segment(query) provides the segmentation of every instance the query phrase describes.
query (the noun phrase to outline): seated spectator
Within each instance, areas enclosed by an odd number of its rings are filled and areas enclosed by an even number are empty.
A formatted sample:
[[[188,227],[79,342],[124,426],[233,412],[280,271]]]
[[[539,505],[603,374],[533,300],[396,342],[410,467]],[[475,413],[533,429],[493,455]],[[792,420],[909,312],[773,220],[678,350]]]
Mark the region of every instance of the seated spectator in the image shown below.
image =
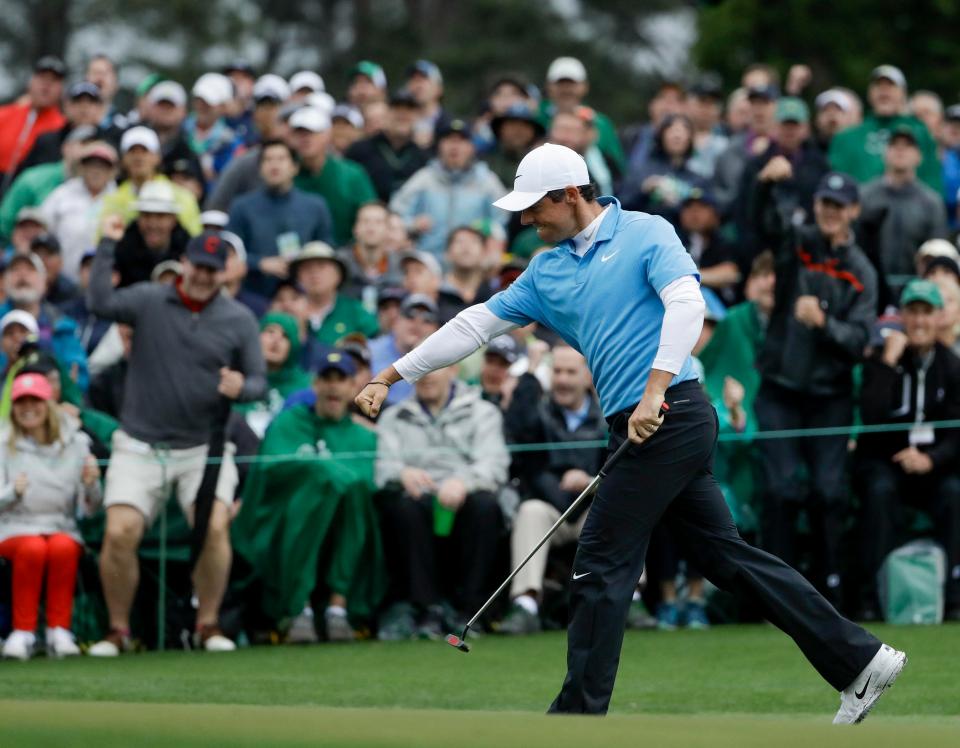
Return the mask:
[[[406,79],[404,89],[413,95],[419,107],[419,116],[414,132],[416,143],[425,150],[433,146],[436,132],[448,124],[451,117],[442,104],[444,89],[443,77],[438,66],[429,60],[421,59],[411,64],[405,71]]]
[[[114,129],[122,131],[129,126],[128,119],[115,108],[115,98],[119,88],[118,81],[118,72],[116,64],[109,56],[103,53],[98,53],[90,57],[87,63],[84,79],[93,83],[99,88],[106,111],[100,126],[109,130]]]
[[[370,178],[381,201],[388,202],[405,181],[428,162],[428,152],[414,142],[414,128],[421,114],[420,106],[412,93],[404,90],[391,95],[388,114],[383,130],[372,136],[354,143],[345,153],[345,157],[362,165]]]
[[[437,297],[441,322],[449,321],[461,311],[471,305],[484,302],[497,291],[487,279],[488,269],[486,255],[485,238],[481,232],[468,226],[462,226],[454,229],[448,238],[445,253],[446,264],[448,271],[442,278]]]
[[[960,287],[956,276],[940,277],[933,281],[940,291],[943,302],[943,309],[938,316],[937,329],[937,341],[956,355],[960,356]]]
[[[522,159],[545,135],[544,127],[531,108],[526,103],[518,102],[492,118],[490,127],[495,140],[492,148],[484,153],[483,159],[503,184],[511,184],[515,176],[517,167]]]
[[[257,78],[252,87],[252,97],[253,107],[251,116],[252,128],[246,139],[248,148],[258,143],[262,143],[282,138],[279,113],[284,102],[289,98],[290,90],[288,84],[279,76],[272,74],[266,74]]]
[[[408,293],[429,296],[432,300],[437,301],[443,273],[440,263],[434,255],[424,251],[411,251],[400,255],[399,261],[401,270],[403,287]]]
[[[479,382],[482,398],[505,411],[509,408],[517,383],[517,377],[511,375],[510,369],[520,358],[523,348],[512,335],[504,334],[491,339],[483,353],[483,362],[480,369]]]
[[[379,371],[410,351],[439,328],[438,307],[431,297],[420,294],[409,294],[401,302],[399,312],[389,332],[371,340],[369,347],[371,353],[373,371]],[[392,385],[384,405],[392,405],[408,399],[415,392],[412,384],[401,380]]]
[[[336,106],[331,114],[331,128],[330,145],[332,152],[338,156],[343,157],[352,146],[364,138],[364,130],[365,124],[363,115],[360,110],[346,104]]]
[[[766,166],[755,196],[764,244],[775,248],[775,303],[757,364],[762,380],[754,405],[759,430],[801,429],[850,426],[853,415],[853,366],[861,360],[873,324],[877,302],[877,274],[856,244],[851,224],[858,211],[858,187],[849,176],[828,172],[814,196],[815,226],[794,226],[779,213],[769,195],[772,184],[793,174],[789,160],[777,156]],[[806,506],[813,545],[812,581],[837,606],[842,599],[841,543],[849,504],[844,485],[848,435],[762,440],[759,447],[765,490],[763,504],[764,546],[790,564],[796,564],[797,517],[802,507]],[[805,469],[809,479],[809,492],[800,477],[799,470]]]
[[[686,114],[688,109],[685,89],[678,81],[665,80],[660,82],[648,103],[646,121],[624,127],[622,138],[627,152],[627,165],[624,174],[636,173],[643,170],[653,148],[655,134],[667,116]]]
[[[91,407],[110,416],[117,421],[123,409],[126,380],[129,367],[129,361],[132,349],[133,327],[120,323],[115,323],[115,328],[121,347],[119,359],[99,371],[92,377],[87,395],[87,399]]]
[[[247,424],[261,440],[274,417],[281,411],[287,398],[292,394],[310,386],[311,378],[300,365],[301,347],[296,319],[286,313],[268,312],[260,322],[260,345],[267,368],[267,393],[261,400],[236,405],[234,410],[243,414]]]
[[[330,241],[332,230],[330,213],[325,198],[304,192],[293,186],[298,167],[295,156],[291,148],[284,141],[269,141],[262,145],[260,151],[260,167],[263,186],[236,199],[231,206],[228,228],[240,237],[246,249],[250,269],[244,284],[247,290],[269,299],[272,295],[278,279],[288,277],[290,260],[298,254],[302,246],[314,240]]]
[[[531,91],[537,91],[522,74],[511,72],[496,75],[489,88],[487,98],[483,105],[483,110],[473,122],[472,134],[479,153],[486,154],[494,147],[496,139],[492,129],[492,120],[517,105],[522,105],[536,113],[537,100],[531,96]],[[545,133],[546,127],[542,121],[539,125]]]
[[[348,73],[347,101],[352,105],[362,109],[372,102],[381,102],[386,99],[387,81],[383,68],[377,63],[369,60],[360,60]]]
[[[74,282],[78,280],[80,261],[84,254],[94,247],[98,224],[104,198],[116,189],[114,178],[116,172],[117,156],[113,147],[102,143],[93,143],[86,147],[79,161],[78,174],[58,187],[46,198],[41,207],[48,231],[58,239],[61,249],[64,276]]]
[[[960,194],[960,105],[955,104],[946,108],[941,140],[943,171],[943,194],[947,209],[951,229],[956,230],[960,219],[958,212],[958,194]]]
[[[46,268],[37,255],[32,254],[16,255],[10,260],[4,274],[4,286],[6,301],[0,305],[0,319],[10,311],[20,310],[36,321],[37,329],[29,331],[37,336],[41,347],[52,352],[66,369],[72,382],[85,391],[88,384],[87,359],[82,346],[76,335],[76,322],[61,312],[44,298],[46,287]],[[0,369],[8,365],[7,356],[0,356]],[[6,413],[5,404],[0,407],[0,422]]]
[[[332,218],[332,237],[334,246],[343,246],[349,243],[358,210],[364,204],[376,200],[376,192],[367,174],[361,166],[351,161],[329,154],[330,120],[326,113],[310,106],[297,110],[290,118],[291,142],[299,158],[300,170],[294,182],[295,186],[302,191],[322,196],[326,201]]]
[[[142,186],[133,208],[136,212],[136,218],[128,224],[115,250],[115,268],[120,274],[119,288],[149,280],[154,267],[165,260],[178,260],[183,254],[190,238],[189,234],[178,218],[178,207],[175,197],[175,187],[167,182],[154,179]]]
[[[91,313],[86,301],[86,292],[89,286],[90,271],[95,253],[92,249],[86,253],[80,261],[78,283],[78,295],[73,301],[65,305],[63,309],[64,313],[76,321],[77,326],[76,335],[80,341],[89,359],[106,334],[112,323],[108,320],[102,319]],[[119,275],[115,270],[112,277],[114,285],[119,282]],[[95,372],[91,368],[91,377]]]
[[[397,254],[390,242],[389,224],[390,212],[382,202],[367,203],[359,209],[353,229],[354,243],[342,252],[341,256],[347,268],[347,277],[341,290],[344,294],[361,301],[366,310],[375,314],[379,292],[386,287],[399,285],[400,273]]]
[[[833,88],[822,92],[815,99],[816,112],[814,122],[815,132],[814,137],[818,146],[823,153],[827,154],[833,138],[839,131],[857,124],[853,119],[854,109],[853,103],[850,98],[842,89]]]
[[[312,601],[326,602],[320,633],[329,641],[351,641],[356,637],[349,620],[369,621],[381,600],[386,582],[377,517],[372,500],[374,467],[371,457],[337,458],[338,452],[370,453],[376,449],[377,435],[372,429],[354,423],[348,411],[355,391],[353,360],[345,353],[330,352],[319,362],[313,385],[316,394],[315,405],[298,405],[281,412],[271,423],[246,482],[243,504],[233,528],[233,542],[238,554],[249,562],[262,588],[260,607],[267,616],[276,621],[293,618],[287,640],[295,642],[318,641]],[[297,455],[297,461],[277,459]]]
[[[864,366],[860,406],[864,424],[891,423],[914,424],[911,430],[861,434],[857,446],[856,473],[861,509],[858,525],[861,532],[857,556],[861,561],[861,619],[877,619],[876,575],[887,553],[896,548],[905,520],[904,509],[910,506],[930,513],[947,557],[946,620],[960,620],[960,476],[957,471],[960,437],[955,429],[935,429],[926,423],[960,418],[960,360],[936,340],[938,315],[944,304],[935,283],[913,279],[904,290],[900,300],[904,331],[888,330],[883,347],[868,358]]]
[[[200,161],[206,185],[210,186],[231,159],[241,143],[241,139],[229,126],[224,119],[225,107],[233,97],[233,85],[227,77],[219,73],[205,73],[195,82],[191,92],[191,112],[182,125],[188,142]]]
[[[609,432],[593,390],[592,378],[583,356],[567,345],[559,345],[553,351],[551,390],[546,396],[539,381],[531,372],[520,377],[505,416],[505,426],[511,443],[550,443],[558,446],[544,451],[527,453],[520,465],[520,492],[523,497],[511,533],[511,568],[515,568],[589,484],[603,463],[604,448],[558,448],[565,442],[604,440]],[[527,634],[541,630],[539,613],[549,549],[575,543],[586,519],[589,502],[584,502],[575,516],[570,517],[512,581],[510,593],[513,605],[497,631],[507,634]]]
[[[503,524],[497,496],[506,481],[509,459],[504,440],[501,414],[497,407],[480,399],[478,392],[456,381],[456,365],[429,373],[415,384],[416,396],[386,410],[379,419],[375,481],[385,494],[380,504],[389,567],[394,572],[391,579],[391,607],[381,619],[380,639],[404,639],[416,634],[425,638],[439,638],[481,605],[489,593],[488,582],[496,560],[497,539]],[[455,588],[444,590],[440,580],[444,568],[457,568]],[[456,621],[447,621],[443,601],[451,603]],[[447,545],[453,559],[440,561],[441,545]]]
[[[128,223],[135,219],[138,213],[137,204],[141,191],[148,182],[167,183],[170,188],[178,222],[191,235],[199,233],[201,229],[198,204],[193,194],[178,185],[169,184],[169,179],[160,173],[161,147],[157,134],[147,127],[137,126],[124,133],[120,147],[122,171],[127,177],[114,192],[104,198],[101,217],[119,215]]]
[[[163,80],[152,87],[146,96],[147,115],[143,122],[157,133],[160,142],[161,164],[161,171],[166,172],[173,169],[175,164],[189,164],[188,169],[199,172],[203,181],[202,172],[198,157],[194,152],[183,127],[187,117],[187,92],[179,83],[169,80]]]
[[[0,440],[0,453],[6,478],[0,493],[0,555],[13,563],[13,630],[4,643],[2,653],[3,658],[26,660],[33,654],[41,592],[46,578],[46,643],[48,656],[59,657],[80,655],[71,630],[73,598],[82,541],[76,523],[78,511],[89,515],[100,502],[100,470],[90,452],[90,442],[75,419],[61,412],[54,399],[50,383],[40,374],[21,374],[13,383],[11,419]]]
[[[40,135],[29,152],[17,168],[21,171],[37,165],[60,161],[62,144],[71,131],[77,127],[85,126],[98,128],[103,119],[106,110],[101,93],[96,85],[88,81],[79,81],[74,83],[67,89],[63,104],[63,111],[66,121],[61,128]]]
[[[723,99],[721,79],[714,73],[706,73],[689,88],[686,103],[686,110],[694,128],[694,152],[689,164],[690,170],[707,180],[712,179],[718,158],[729,145],[729,137],[723,132],[721,121]]]
[[[921,157],[916,176],[925,184],[938,193],[942,190],[942,175],[935,141],[922,121],[907,112],[907,83],[903,72],[892,65],[879,65],[871,73],[867,95],[870,111],[860,124],[837,133],[830,143],[829,158],[831,169],[849,174],[861,184],[882,176],[884,172],[885,146],[894,130],[904,126],[912,131]]]
[[[720,218],[718,206],[713,194],[697,186],[680,202],[678,235],[699,269],[702,286],[712,289],[728,304],[734,303],[741,277],[734,248],[723,236],[720,230]]]
[[[614,181],[620,178],[620,172],[614,163],[607,159],[597,145],[598,134],[595,125],[595,111],[589,107],[581,106],[572,111],[557,112],[554,116],[546,138],[548,142],[568,147],[582,156],[587,164],[591,180],[596,183],[601,194],[612,194]]]
[[[641,210],[663,216],[676,224],[679,205],[694,187],[703,187],[703,180],[689,169],[688,162],[693,153],[693,128],[689,119],[682,115],[667,116],[655,134],[654,147],[642,171],[629,173],[621,190],[624,208],[634,210]]]
[[[339,289],[346,276],[346,266],[337,253],[328,245],[320,241],[308,242],[290,264],[290,276],[305,294],[306,339],[301,362],[308,369],[313,366],[313,356],[318,347],[335,345],[338,340],[349,334],[359,332],[367,336],[374,336],[378,329],[376,318],[364,309],[360,302],[340,293]]]
[[[178,159],[169,164],[164,164],[162,168],[162,174],[170,179],[171,184],[182,188],[191,194],[196,200],[198,205],[202,205],[206,191],[206,185],[202,171],[198,162],[188,159]]]
[[[875,239],[875,246],[865,247],[886,287],[889,275],[911,275],[914,270],[914,257],[919,247],[928,239],[948,237],[948,231],[946,211],[940,194],[918,180],[918,168],[922,157],[914,131],[908,126],[900,125],[892,129],[885,150],[883,175],[867,183],[862,190],[860,224],[861,234]],[[890,293],[894,294],[881,299],[882,306],[896,301],[896,293],[903,284],[891,284]]]
[[[113,434],[111,464],[105,489],[106,525],[100,559],[101,579],[109,615],[109,633],[88,651],[93,656],[114,657],[130,649],[130,612],[139,581],[137,550],[144,533],[174,490],[187,521],[192,525],[199,499],[214,498],[193,575],[198,600],[195,645],[209,651],[232,651],[235,647],[218,626],[219,609],[228,578],[232,558],[228,526],[238,476],[232,459],[225,457],[222,469],[218,468],[212,497],[198,495],[204,483],[209,444],[216,430],[226,427],[225,401],[245,402],[260,399],[266,390],[265,366],[257,339],[257,324],[249,311],[220,291],[228,247],[215,233],[194,237],[185,250],[182,277],[175,286],[141,282],[124,289],[113,289],[111,279],[115,246],[123,234],[123,221],[115,215],[106,219],[91,274],[88,302],[93,313],[130,325],[134,331],[120,418],[121,427]],[[165,468],[155,458],[160,450],[171,460]]]
[[[46,278],[46,287],[44,293],[46,301],[61,310],[76,300],[79,294],[79,289],[77,283],[63,275],[63,260],[61,247],[59,242],[53,234],[42,234],[31,240],[30,251],[36,255],[44,265]]]
[[[379,328],[379,335],[388,335],[392,329],[395,321],[400,315],[400,309],[401,303],[407,294],[406,290],[395,286],[391,286],[384,289],[378,293],[377,304],[377,316]]]
[[[247,258],[245,246],[241,239],[232,232],[224,230],[213,230],[228,244],[228,252],[224,276],[224,292],[248,308],[259,319],[267,312],[269,305],[268,299],[244,289],[243,284],[248,272]],[[180,264],[175,261],[167,261],[170,270],[175,270],[177,276],[182,275],[182,269],[175,267]],[[162,266],[154,267],[154,274]]]
[[[392,198],[390,208],[402,216],[409,230],[418,235],[418,248],[439,258],[451,229],[478,219],[491,219],[504,225],[507,216],[492,206],[492,202],[504,194],[505,189],[500,181],[483,162],[478,161],[467,123],[457,118],[437,133],[437,157],[411,177]]]
[[[46,219],[39,208],[27,207],[21,209],[18,213],[14,227],[10,237],[10,245],[4,254],[8,257],[17,254],[27,254],[30,250],[30,244],[35,237],[47,233]]]

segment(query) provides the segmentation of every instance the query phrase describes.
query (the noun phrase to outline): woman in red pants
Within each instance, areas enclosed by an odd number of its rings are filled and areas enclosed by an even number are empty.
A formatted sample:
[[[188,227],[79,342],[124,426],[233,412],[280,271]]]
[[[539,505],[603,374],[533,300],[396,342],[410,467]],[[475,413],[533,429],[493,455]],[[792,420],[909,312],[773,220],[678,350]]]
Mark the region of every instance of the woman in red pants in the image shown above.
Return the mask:
[[[11,422],[0,438],[0,462],[3,472],[3,484],[0,488],[0,556],[12,560],[13,584],[13,630],[2,648],[2,657],[27,660],[33,652],[41,591],[46,576],[46,641],[48,654],[59,657],[80,654],[70,628],[77,567],[82,550],[75,519],[79,504],[83,511],[91,510],[100,500],[99,469],[89,450],[89,438],[80,430],[78,420],[60,411],[53,399],[51,385],[42,374],[22,374],[14,380],[11,391]]]

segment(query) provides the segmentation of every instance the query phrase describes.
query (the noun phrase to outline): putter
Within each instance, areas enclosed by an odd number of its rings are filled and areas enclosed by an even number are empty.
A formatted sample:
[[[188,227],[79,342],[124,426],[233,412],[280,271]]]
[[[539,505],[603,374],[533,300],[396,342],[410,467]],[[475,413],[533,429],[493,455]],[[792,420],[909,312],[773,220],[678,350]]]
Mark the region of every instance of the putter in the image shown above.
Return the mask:
[[[558,519],[537,544],[510,574],[483,605],[465,625],[460,635],[450,633],[445,638],[446,643],[465,653],[469,652],[470,648],[466,641],[467,633],[476,623],[519,572],[550,538],[555,532],[572,514],[578,506],[596,491],[600,483],[627,450],[632,443],[629,439],[625,439],[615,452],[611,455],[591,482]],[[669,408],[668,404],[664,402],[661,407],[661,415],[665,415]]]

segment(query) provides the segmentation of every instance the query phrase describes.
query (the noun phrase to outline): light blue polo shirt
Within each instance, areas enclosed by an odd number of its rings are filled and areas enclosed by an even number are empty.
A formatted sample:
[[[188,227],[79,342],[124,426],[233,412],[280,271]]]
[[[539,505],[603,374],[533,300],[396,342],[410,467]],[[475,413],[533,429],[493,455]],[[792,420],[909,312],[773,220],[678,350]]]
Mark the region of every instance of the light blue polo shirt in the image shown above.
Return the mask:
[[[665,308],[658,294],[670,283],[688,274],[700,279],[696,265],[680,241],[673,227],[663,218],[640,212],[621,210],[619,202],[613,197],[600,197],[599,203],[612,206],[599,227],[594,245],[581,257],[576,256],[571,239],[535,257],[526,270],[506,289],[485,302],[489,310],[498,317],[522,326],[535,321],[550,328],[586,357],[605,415],[610,416],[640,402],[658,347]],[[689,355],[671,384],[697,378]]]

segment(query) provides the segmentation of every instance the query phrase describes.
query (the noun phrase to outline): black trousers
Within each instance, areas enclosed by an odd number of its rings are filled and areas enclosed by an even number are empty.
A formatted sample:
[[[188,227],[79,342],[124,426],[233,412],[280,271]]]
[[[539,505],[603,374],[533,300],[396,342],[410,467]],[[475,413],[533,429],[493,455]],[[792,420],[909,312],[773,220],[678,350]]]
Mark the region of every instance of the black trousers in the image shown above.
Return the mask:
[[[404,493],[383,495],[380,505],[383,522],[383,532],[391,580],[391,598],[395,601],[407,601],[424,608],[441,602],[444,597],[445,578],[452,577],[452,589],[448,590],[455,606],[460,612],[473,611],[485,602],[490,593],[489,580],[496,558],[499,534],[502,526],[501,513],[496,497],[491,492],[479,491],[468,495],[456,515],[450,537],[438,538],[433,534],[433,498],[415,499]],[[454,569],[454,574],[445,574]]]
[[[841,562],[840,553],[845,521],[848,515],[849,506],[845,474],[848,452],[848,435],[803,438],[767,439],[758,441],[763,485],[763,501],[761,523],[761,545],[791,565],[797,564],[796,538],[798,518],[801,508],[806,507],[813,543],[813,565],[811,576],[818,588],[827,593],[835,603],[840,601]],[[847,426],[852,423],[852,401],[849,396],[817,397],[792,392],[765,381],[756,396],[754,409],[760,431]],[[798,474],[802,467],[806,468],[809,485],[805,485]]]
[[[876,605],[876,575],[886,555],[896,547],[904,521],[904,508],[909,505],[929,512],[935,524],[935,533],[947,555],[947,577],[945,596],[948,608],[960,605],[960,476],[953,472],[936,471],[926,475],[909,475],[889,460],[865,459],[857,464],[856,479],[861,505],[861,511],[858,523],[863,602],[870,605]]]
[[[863,629],[842,617],[802,576],[773,555],[748,545],[739,535],[711,470],[718,428],[716,413],[696,382],[686,382],[669,389],[666,398],[671,409],[657,433],[646,442],[630,449],[604,480],[594,500],[579,542],[571,588],[571,618],[568,631],[568,674],[550,712],[603,714],[607,711],[616,676],[628,609],[641,572],[652,528],[663,520],[689,557],[718,588],[748,597],[760,606],[769,620],[793,638],[809,661],[834,688],[841,690],[853,681],[879,649],[881,642]],[[625,437],[628,411],[612,418],[611,448],[615,449]]]

